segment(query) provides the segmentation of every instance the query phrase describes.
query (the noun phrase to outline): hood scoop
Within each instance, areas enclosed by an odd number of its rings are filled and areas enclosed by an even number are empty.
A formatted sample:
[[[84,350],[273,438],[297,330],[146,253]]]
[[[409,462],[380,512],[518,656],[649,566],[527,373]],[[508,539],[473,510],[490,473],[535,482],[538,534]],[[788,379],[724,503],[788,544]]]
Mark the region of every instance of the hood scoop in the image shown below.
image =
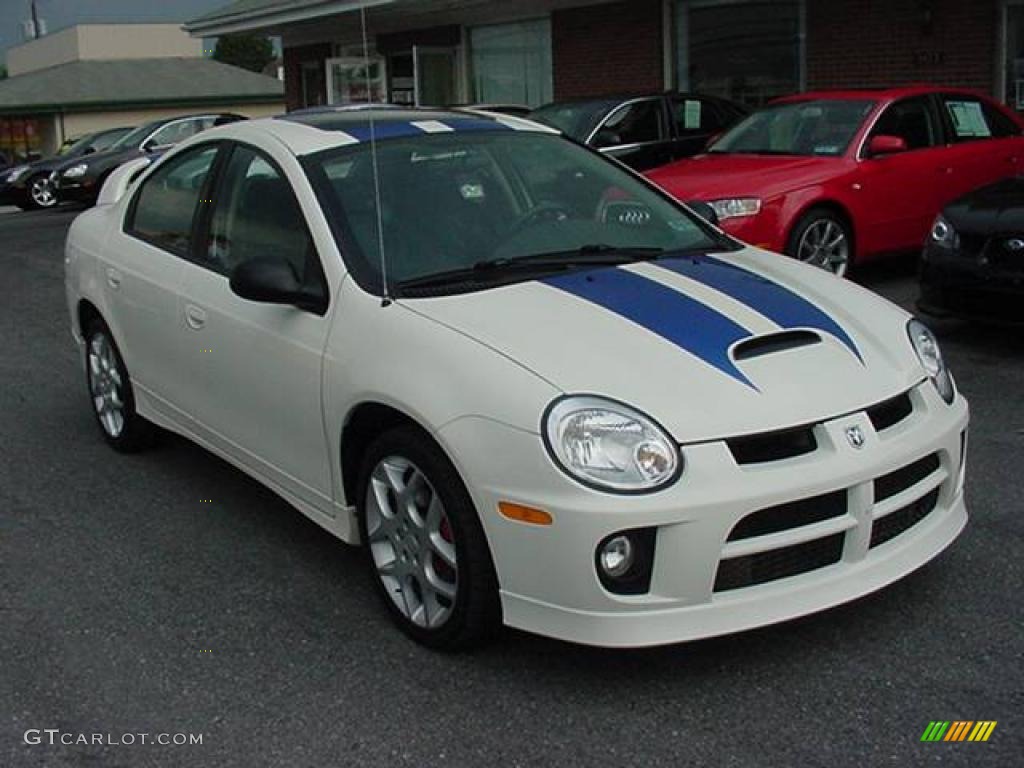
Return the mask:
[[[738,362],[797,348],[814,345],[821,342],[821,337],[817,333],[806,330],[789,330],[780,332],[753,337],[736,344],[732,352],[733,359]]]

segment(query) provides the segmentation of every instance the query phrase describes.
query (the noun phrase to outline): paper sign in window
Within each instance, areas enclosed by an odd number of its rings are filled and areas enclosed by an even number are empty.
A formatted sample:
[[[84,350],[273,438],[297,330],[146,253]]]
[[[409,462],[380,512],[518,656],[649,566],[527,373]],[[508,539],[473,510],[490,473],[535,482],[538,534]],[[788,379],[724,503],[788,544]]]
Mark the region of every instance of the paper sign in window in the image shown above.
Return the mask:
[[[986,121],[982,110],[982,106],[979,102],[967,101],[947,101],[946,106],[953,123],[954,130],[958,138],[986,138],[991,136],[991,131]]]

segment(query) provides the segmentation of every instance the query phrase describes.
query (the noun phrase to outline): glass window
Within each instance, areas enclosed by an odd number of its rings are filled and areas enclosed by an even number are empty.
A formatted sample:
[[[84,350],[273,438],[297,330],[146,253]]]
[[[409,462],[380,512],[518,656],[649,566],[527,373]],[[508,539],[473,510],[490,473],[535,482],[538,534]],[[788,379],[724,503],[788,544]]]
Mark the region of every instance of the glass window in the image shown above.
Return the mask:
[[[665,134],[662,116],[661,99],[648,99],[627,104],[614,111],[602,124],[592,142],[595,147],[609,147],[654,142],[663,139]]]
[[[935,146],[940,143],[940,130],[936,124],[927,98],[915,98],[901,101],[889,106],[876,123],[871,133],[872,136],[885,135],[903,138],[910,150]]]
[[[138,191],[134,200],[129,231],[159,247],[183,255],[189,254],[194,216],[206,178],[218,149],[216,145],[207,145],[184,153],[170,160],[147,178]]]
[[[285,258],[292,266],[299,281],[318,273],[319,267],[309,232],[289,182],[263,155],[247,147],[236,146],[225,168],[217,191],[214,211],[211,222],[206,253],[207,266],[229,275],[244,261]]]
[[[529,113],[529,119],[551,126],[571,137],[580,141],[586,140],[602,118],[618,101],[597,100],[597,101],[564,102],[545,105]]]
[[[162,146],[173,145],[193,136],[201,130],[201,124],[199,120],[181,120],[169,124],[157,131],[147,143],[152,146]]]
[[[475,102],[520,104],[534,107],[552,100],[553,76],[550,20],[543,19],[532,21],[475,27],[470,32],[473,96]]]
[[[389,275],[395,283],[470,266],[491,259],[512,259],[543,254],[572,258],[584,246],[677,250],[727,248],[689,215],[618,166],[559,136],[521,132],[490,131],[449,133],[379,142],[377,149],[383,246]],[[374,170],[370,150],[364,144],[327,150],[306,161],[326,211],[337,220],[346,262],[360,283],[379,290],[381,253],[374,190]]]
[[[1021,135],[1021,128],[1014,120],[991,104],[981,100],[957,95],[943,98],[943,102],[953,130],[954,140],[959,142],[990,138],[1002,138]]]
[[[715,108],[711,103],[701,99],[675,97],[671,99],[672,116],[678,135],[683,136],[698,134],[712,133],[722,130],[723,124]]]
[[[697,91],[729,99],[754,107],[761,106],[771,99],[799,91],[801,84],[801,45],[800,0],[740,0],[736,2],[708,2],[704,0],[680,0],[677,4],[678,52],[678,81],[682,90]]]
[[[839,156],[844,153],[869,112],[874,106],[874,102],[854,100],[813,100],[782,103],[766,107],[750,115],[730,130],[710,147],[709,153],[781,155],[802,155]]]
[[[1004,60],[1005,72],[1005,102],[1019,111],[1024,111],[1024,3],[1007,3],[1005,8],[1006,18],[1006,27]]]

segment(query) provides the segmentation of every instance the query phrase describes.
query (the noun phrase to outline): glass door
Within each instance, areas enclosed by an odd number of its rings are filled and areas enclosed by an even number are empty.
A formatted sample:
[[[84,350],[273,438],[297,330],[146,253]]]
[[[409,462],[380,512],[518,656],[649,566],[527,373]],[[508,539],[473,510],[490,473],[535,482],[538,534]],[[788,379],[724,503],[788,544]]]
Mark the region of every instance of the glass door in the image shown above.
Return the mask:
[[[413,46],[415,105],[420,106],[444,106],[458,103],[457,88],[457,49],[419,46]]]

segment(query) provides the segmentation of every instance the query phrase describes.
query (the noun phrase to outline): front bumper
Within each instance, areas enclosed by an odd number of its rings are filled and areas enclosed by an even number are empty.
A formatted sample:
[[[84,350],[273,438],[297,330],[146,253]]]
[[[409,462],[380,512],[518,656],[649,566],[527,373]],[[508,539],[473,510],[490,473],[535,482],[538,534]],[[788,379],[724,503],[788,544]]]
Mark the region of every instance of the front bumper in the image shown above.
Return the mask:
[[[537,436],[480,419],[465,418],[441,430],[479,508],[498,574],[505,622],[511,626],[562,639],[598,646],[639,647],[690,640],[753,628],[826,609],[877,590],[926,563],[950,544],[964,527],[967,515],[963,495],[963,461],[968,411],[962,396],[947,406],[927,381],[908,392],[914,410],[899,423],[877,432],[865,412],[844,415],[814,426],[818,447],[811,454],[740,466],[724,441],[682,447],[687,467],[675,486],[648,496],[625,497],[590,491],[572,482],[551,464]],[[657,529],[650,591],[639,595],[612,594],[602,586],[595,568],[595,547],[610,533],[644,527]],[[838,493],[845,499],[841,515],[739,540],[728,540],[736,524],[753,513]],[[506,520],[496,512],[500,500],[546,509],[555,520],[549,527]],[[937,463],[927,475],[892,493],[896,472],[927,459]],[[857,425],[867,439],[859,450],[846,439],[846,429]],[[891,495],[875,504],[876,480],[882,478]],[[826,562],[819,557],[827,541],[835,556]],[[781,563],[783,576],[771,579],[771,570]],[[818,553],[808,558],[800,553],[809,547]]]
[[[59,202],[87,202],[95,200],[98,194],[99,190],[94,179],[87,176],[76,179],[68,179],[55,173],[50,176],[50,179]]]
[[[1017,323],[1024,321],[1024,255],[1019,256],[1019,264],[1013,267],[993,261],[984,255],[976,256],[929,246],[923,252],[920,269],[920,283],[921,293],[918,305],[923,312],[939,316],[950,315],[981,318]]]

